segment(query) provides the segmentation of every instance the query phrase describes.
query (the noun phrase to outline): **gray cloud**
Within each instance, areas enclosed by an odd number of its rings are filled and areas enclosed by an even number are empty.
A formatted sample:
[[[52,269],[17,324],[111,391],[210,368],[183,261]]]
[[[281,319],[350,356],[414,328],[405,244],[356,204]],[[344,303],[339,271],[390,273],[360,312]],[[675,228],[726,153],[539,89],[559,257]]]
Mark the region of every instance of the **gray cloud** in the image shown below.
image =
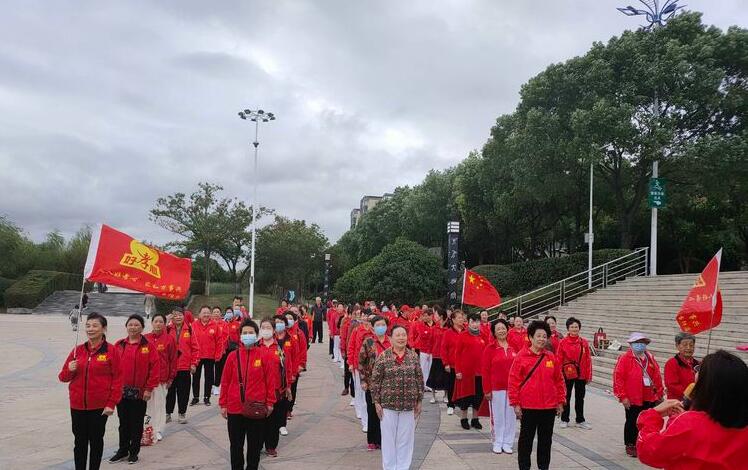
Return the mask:
[[[162,242],[172,237],[147,219],[155,198],[179,191],[190,193],[201,180],[223,184],[227,195],[250,200],[252,128],[235,116],[238,109],[262,107],[278,114],[278,120],[261,128],[260,167],[260,203],[288,216],[319,223],[332,242],[347,229],[349,212],[362,195],[384,193],[400,185],[418,183],[429,169],[451,167],[484,142],[496,117],[515,108],[521,84],[548,65],[583,53],[593,44],[638,24],[614,10],[625,2],[596,0],[566,1],[441,0],[354,2],[342,0],[296,1],[152,2],[50,2],[6,1],[0,30],[0,210],[38,239],[54,228],[71,235],[84,223],[106,222],[145,239]],[[704,11],[704,21],[725,28],[733,23],[745,26],[748,15],[740,0],[691,0],[688,8]]]

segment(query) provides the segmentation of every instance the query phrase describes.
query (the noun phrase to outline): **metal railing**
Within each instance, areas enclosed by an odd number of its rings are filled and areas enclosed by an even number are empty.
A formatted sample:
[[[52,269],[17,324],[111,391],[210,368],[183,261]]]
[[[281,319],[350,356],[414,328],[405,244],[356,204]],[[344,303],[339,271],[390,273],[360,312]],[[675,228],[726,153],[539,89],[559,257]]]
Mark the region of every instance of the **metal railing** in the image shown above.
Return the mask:
[[[502,312],[509,316],[519,315],[524,318],[540,316],[551,310],[596,290],[605,288],[629,277],[638,276],[646,276],[649,268],[648,263],[649,247],[639,248],[628,254],[592,268],[591,272],[587,270],[509,300],[490,312],[490,318],[495,318]]]

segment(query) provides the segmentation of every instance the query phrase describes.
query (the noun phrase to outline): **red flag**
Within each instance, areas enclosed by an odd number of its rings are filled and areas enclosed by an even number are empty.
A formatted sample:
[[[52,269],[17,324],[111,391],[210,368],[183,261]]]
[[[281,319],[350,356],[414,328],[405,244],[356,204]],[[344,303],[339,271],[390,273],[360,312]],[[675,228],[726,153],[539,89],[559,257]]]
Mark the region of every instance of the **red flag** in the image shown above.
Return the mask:
[[[501,303],[501,296],[494,286],[484,277],[476,273],[466,269],[464,274],[462,298],[462,303],[485,308],[498,307]]]
[[[191,275],[191,259],[180,258],[149,246],[133,238],[106,225],[100,225],[92,235],[84,275],[87,280],[121,287],[170,299],[182,299],[188,294]]]
[[[721,248],[707,265],[697,279],[685,299],[676,317],[677,322],[681,330],[688,333],[694,334],[714,328],[721,323],[722,315],[722,302],[721,293],[718,286],[718,279],[721,261]]]

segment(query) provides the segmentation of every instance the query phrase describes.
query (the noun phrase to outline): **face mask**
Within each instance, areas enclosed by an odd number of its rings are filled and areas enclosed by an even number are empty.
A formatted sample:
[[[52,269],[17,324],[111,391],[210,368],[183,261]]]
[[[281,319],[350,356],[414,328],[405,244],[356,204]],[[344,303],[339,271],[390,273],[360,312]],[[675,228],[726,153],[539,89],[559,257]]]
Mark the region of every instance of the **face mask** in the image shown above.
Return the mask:
[[[260,335],[262,339],[270,339],[273,335],[273,331],[271,330],[264,329],[260,330]]]
[[[285,331],[286,327],[286,325],[282,323],[276,323],[275,326],[275,331],[279,333]]]
[[[224,318],[224,321],[228,322],[232,320],[233,318],[233,313],[229,312],[225,314],[223,318]]]
[[[478,328],[469,327],[470,332],[473,334],[478,334],[480,331],[480,329]]]
[[[288,327],[290,328],[294,326],[295,322],[295,321],[291,319],[292,320],[288,320]]]
[[[637,353],[642,353],[646,351],[647,345],[644,343],[632,343],[631,346],[632,350]]]
[[[377,336],[382,336],[386,334],[387,328],[386,326],[378,325],[374,327],[374,331]]]
[[[236,308],[233,312],[233,315],[238,318],[240,318],[242,314],[241,315],[241,310],[237,309]]]
[[[255,334],[242,334],[240,338],[243,344],[248,347],[256,343],[257,341],[257,335]]]

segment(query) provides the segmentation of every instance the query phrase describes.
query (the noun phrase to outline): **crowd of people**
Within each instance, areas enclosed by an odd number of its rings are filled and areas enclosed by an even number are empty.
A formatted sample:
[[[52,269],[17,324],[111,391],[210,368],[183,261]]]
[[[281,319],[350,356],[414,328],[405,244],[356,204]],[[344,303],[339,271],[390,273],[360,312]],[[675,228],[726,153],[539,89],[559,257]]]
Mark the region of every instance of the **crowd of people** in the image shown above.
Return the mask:
[[[446,404],[448,417],[456,414],[464,431],[484,429],[480,418],[488,418],[493,453],[508,455],[516,451],[519,470],[530,469],[533,444],[537,438],[536,464],[539,469],[550,469],[552,438],[557,417],[563,430],[570,426],[572,399],[576,426],[584,431],[592,429],[585,416],[585,393],[592,376],[592,347],[581,335],[581,320],[571,317],[565,320],[566,333],[559,331],[553,315],[526,323],[520,316],[509,320],[501,313],[490,323],[488,311],[473,313],[433,306],[383,305],[371,301],[349,305],[317,298],[311,308],[282,303],[271,318],[252,319],[237,297],[229,308],[202,306],[193,320],[191,312],[176,307],[169,315],[151,313],[151,332],[144,334],[145,320],[135,313],[126,320],[126,336],[113,344],[106,342],[107,320],[102,314],[90,313],[84,325],[88,340],[75,348],[64,363],[58,379],[69,384],[76,469],[98,469],[102,458],[105,424],[116,408],[119,419],[119,448],[109,461],[138,461],[145,421],[153,427],[156,442],[161,440],[177,404],[179,424],[187,423],[188,404],[210,406],[212,396],[217,395],[220,414],[226,419],[232,469],[257,469],[263,448],[268,457],[277,457],[280,436],[288,435],[300,379],[307,367],[307,351],[311,344],[324,342],[323,325],[327,325],[329,359],[341,367],[342,388],[365,435],[368,452],[380,451],[383,470],[409,469],[412,464],[416,424],[424,406]],[[666,362],[663,377],[655,357],[646,349],[651,340],[640,332],[628,337],[629,350],[619,357],[613,376],[613,393],[625,410],[624,441],[626,453],[650,465],[668,468],[738,468],[748,457],[748,368],[742,360],[722,350],[699,361],[693,357],[696,338],[685,333],[675,336],[677,354]]]

